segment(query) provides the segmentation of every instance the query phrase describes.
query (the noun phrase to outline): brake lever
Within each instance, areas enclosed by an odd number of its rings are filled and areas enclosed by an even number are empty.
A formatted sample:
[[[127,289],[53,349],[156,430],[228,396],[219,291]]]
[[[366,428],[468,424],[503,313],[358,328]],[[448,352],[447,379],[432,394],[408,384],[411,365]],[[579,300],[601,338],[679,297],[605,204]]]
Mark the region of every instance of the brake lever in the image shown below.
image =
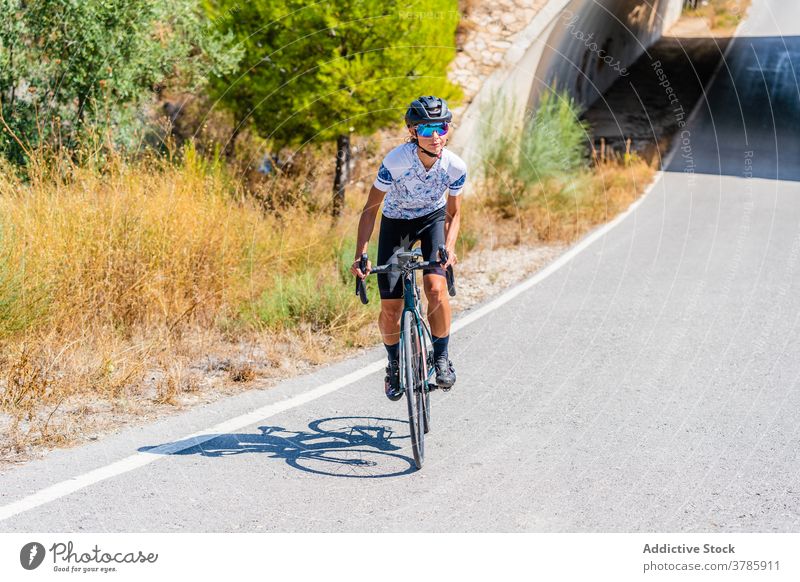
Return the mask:
[[[366,291],[365,281],[360,278],[361,277],[356,276],[356,294],[359,295],[362,304],[368,304],[368,299]],[[367,253],[363,253],[360,259],[359,268],[363,274],[366,270],[368,258]]]
[[[454,281],[454,276],[453,269],[452,265],[449,265],[446,270],[446,277],[448,289],[448,294],[452,297],[456,295],[456,291]]]
[[[456,296],[456,291],[454,281],[454,275],[452,265],[448,265],[448,266],[445,272],[449,296]],[[440,244],[439,249],[441,264],[446,264],[449,257],[445,246]]]

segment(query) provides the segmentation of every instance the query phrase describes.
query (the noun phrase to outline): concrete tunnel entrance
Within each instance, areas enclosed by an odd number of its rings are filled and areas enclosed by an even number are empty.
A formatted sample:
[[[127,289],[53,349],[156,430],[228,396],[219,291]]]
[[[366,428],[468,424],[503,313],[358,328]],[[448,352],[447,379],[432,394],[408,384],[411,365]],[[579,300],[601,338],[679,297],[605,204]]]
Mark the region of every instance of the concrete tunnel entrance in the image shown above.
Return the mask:
[[[534,77],[528,99],[528,108],[534,107],[544,91],[549,91],[554,85],[569,92],[582,108],[587,108],[600,98],[613,83],[629,74],[628,69],[663,33],[680,16],[683,0],[570,0],[560,11],[549,32]]]
[[[730,41],[729,37],[709,35],[707,30],[693,31],[680,30],[666,32],[680,17],[683,1],[599,0],[571,0],[559,15],[549,35],[535,74],[527,104],[528,108],[534,108],[543,94],[556,88],[569,93],[583,110],[583,119],[590,124],[590,146],[599,157],[612,157],[628,151],[635,152],[649,161],[667,154],[671,138],[702,96],[704,87],[719,64]],[[668,87],[664,87],[664,79],[669,79]]]
[[[769,20],[771,7],[766,0],[755,0],[750,18],[743,21],[735,38],[710,30],[703,19],[685,17],[670,29],[680,15],[681,3],[661,2],[572,0],[556,19],[547,37],[530,92],[528,107],[533,108],[541,95],[555,87],[570,94],[583,109],[583,119],[589,122],[593,151],[604,150],[607,158],[630,150],[651,161],[655,159],[667,170],[799,181],[800,139],[800,93],[796,79],[800,60],[800,36],[796,35],[798,4],[780,5],[787,16],[778,24]],[[676,156],[666,159],[671,143],[679,134],[683,153],[691,158],[691,167],[685,168]]]
[[[569,93],[585,111],[600,101],[601,97],[614,83],[628,78],[632,67],[680,16],[684,0],[551,0],[538,13],[509,49],[500,67],[485,81],[478,94],[459,120],[459,128],[451,144],[470,164],[480,166],[481,156],[480,145],[485,129],[481,127],[492,117],[491,113],[500,104],[509,127],[520,127],[528,113],[535,108],[542,95],[556,87]]]

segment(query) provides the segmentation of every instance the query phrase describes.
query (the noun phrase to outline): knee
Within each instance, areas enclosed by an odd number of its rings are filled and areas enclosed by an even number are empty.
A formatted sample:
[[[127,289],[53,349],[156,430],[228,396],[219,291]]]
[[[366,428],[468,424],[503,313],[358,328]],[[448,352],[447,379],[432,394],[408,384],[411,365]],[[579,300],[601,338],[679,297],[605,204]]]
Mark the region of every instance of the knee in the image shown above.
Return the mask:
[[[390,322],[395,322],[399,321],[403,307],[402,301],[396,302],[387,302],[385,301],[381,303],[380,317],[383,321]]]
[[[426,282],[425,289],[429,303],[436,304],[444,303],[447,299],[448,296],[445,278],[436,276],[438,277],[432,277],[430,282]]]

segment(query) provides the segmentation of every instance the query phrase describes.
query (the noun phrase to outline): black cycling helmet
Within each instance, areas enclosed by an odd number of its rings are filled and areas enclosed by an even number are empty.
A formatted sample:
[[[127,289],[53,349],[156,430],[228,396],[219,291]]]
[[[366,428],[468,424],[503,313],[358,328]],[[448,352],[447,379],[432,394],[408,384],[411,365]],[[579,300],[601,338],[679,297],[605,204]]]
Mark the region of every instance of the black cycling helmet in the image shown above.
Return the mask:
[[[421,96],[411,103],[406,113],[405,118],[406,124],[410,126],[416,125],[420,123],[441,122],[450,122],[452,119],[452,114],[448,107],[447,103],[443,99],[433,96]]]

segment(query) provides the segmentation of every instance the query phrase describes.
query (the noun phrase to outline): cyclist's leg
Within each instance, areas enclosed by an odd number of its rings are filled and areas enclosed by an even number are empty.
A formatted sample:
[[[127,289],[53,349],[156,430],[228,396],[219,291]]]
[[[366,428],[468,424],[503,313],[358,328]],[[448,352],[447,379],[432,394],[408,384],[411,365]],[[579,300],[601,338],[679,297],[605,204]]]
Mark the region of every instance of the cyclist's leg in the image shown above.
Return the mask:
[[[440,386],[448,389],[453,386],[456,380],[455,371],[448,354],[451,314],[444,269],[437,267],[423,275],[425,292],[428,300],[428,319],[431,331],[436,369],[436,383]],[[443,208],[441,213],[431,215],[427,225],[420,232],[423,253],[427,260],[439,260],[438,249],[440,245],[444,245],[445,239],[444,227],[445,221],[445,213]]]
[[[384,342],[390,354],[390,358],[399,342],[400,324],[400,319],[403,307],[403,283],[399,273],[377,274],[381,303],[381,312],[379,316],[379,326]],[[411,247],[410,221],[399,219],[394,219],[382,216],[378,245],[377,265],[390,263],[394,253],[400,250],[407,250]]]
[[[379,327],[384,343],[388,346],[394,346],[399,343],[400,323],[400,319],[403,307],[403,299],[387,299],[381,298],[381,310],[378,321]]]
[[[449,337],[451,313],[444,269],[438,267],[424,270],[423,280],[425,293],[428,301],[428,319],[432,335],[438,337]],[[426,222],[418,233],[424,258],[430,261],[439,259],[438,252],[439,245],[445,245],[445,235],[444,231],[445,219],[445,207],[428,216]]]

